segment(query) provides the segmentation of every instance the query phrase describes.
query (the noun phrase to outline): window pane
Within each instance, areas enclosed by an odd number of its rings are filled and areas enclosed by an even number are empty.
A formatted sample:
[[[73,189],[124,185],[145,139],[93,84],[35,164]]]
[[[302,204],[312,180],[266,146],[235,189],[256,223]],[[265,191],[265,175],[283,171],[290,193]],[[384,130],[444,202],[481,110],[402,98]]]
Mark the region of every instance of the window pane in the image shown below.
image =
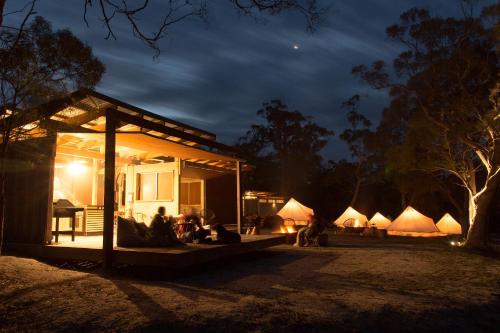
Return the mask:
[[[190,204],[189,203],[188,199],[189,191],[189,183],[181,183],[180,193],[181,203],[181,204],[186,205]]]
[[[159,173],[158,176],[158,200],[174,201],[173,200],[173,172],[166,172],[164,173]]]
[[[192,205],[200,205],[201,203],[201,182],[193,182],[189,184],[189,204]]]
[[[152,173],[148,173],[150,174],[141,174],[140,181],[141,179],[140,190],[140,200],[156,200],[157,186],[156,178],[156,174]]]

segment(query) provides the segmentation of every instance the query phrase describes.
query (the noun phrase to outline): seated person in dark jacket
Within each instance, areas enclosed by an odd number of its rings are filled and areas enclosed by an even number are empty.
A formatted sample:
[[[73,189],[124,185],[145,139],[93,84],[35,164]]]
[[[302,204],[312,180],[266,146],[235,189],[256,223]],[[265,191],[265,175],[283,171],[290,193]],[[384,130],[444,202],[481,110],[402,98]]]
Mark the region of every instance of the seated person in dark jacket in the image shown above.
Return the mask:
[[[241,241],[241,237],[238,233],[230,231],[227,230],[222,224],[218,223],[219,224],[215,224],[212,228],[217,232],[217,243],[227,244],[234,243],[240,243]]]
[[[313,219],[313,221],[309,227],[305,230],[304,234],[305,246],[316,245],[318,241],[317,241],[319,234],[323,232],[324,228],[324,225],[320,223],[317,219]]]
[[[173,227],[174,222],[172,216],[166,217],[165,214],[166,212],[165,207],[161,206],[158,209],[158,213],[154,216],[149,228],[151,235],[151,243],[157,246],[163,246],[182,245],[183,243],[179,241],[174,231]]]
[[[302,228],[298,231],[297,236],[297,240],[294,246],[309,246],[317,244],[317,239],[319,235],[324,229],[324,225],[322,224],[316,219],[311,214],[309,221],[308,226]]]
[[[178,234],[179,239],[185,243],[204,243],[211,242],[211,238],[208,238],[211,234],[210,230],[206,230],[201,223],[200,218],[196,215],[189,215],[185,217],[185,221],[188,222],[187,227]]]
[[[198,243],[210,242],[212,238],[206,238],[211,235],[211,234],[210,230],[205,229],[201,223],[200,219],[196,216],[192,216],[194,217],[191,217],[191,221],[194,225],[195,226],[194,235],[194,241]]]

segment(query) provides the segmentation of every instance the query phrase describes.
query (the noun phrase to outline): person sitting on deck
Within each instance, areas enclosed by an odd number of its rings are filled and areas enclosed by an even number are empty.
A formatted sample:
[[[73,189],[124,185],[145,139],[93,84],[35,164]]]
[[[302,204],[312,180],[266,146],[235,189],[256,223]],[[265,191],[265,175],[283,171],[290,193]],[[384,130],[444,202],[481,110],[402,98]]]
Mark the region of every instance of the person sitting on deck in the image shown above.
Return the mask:
[[[238,233],[227,230],[222,224],[218,223],[211,228],[217,232],[217,243],[223,244],[240,243],[241,241],[241,237]]]
[[[211,241],[211,238],[207,237],[211,234],[210,230],[205,229],[202,224],[199,217],[195,215],[193,216],[192,216],[190,220],[194,225],[195,230],[194,231],[194,237],[193,241],[196,243],[206,243]]]
[[[194,214],[185,217],[186,222],[181,225],[177,232],[178,238],[184,243],[207,243],[211,242],[210,234],[210,230],[206,230],[203,226],[198,216]]]
[[[154,216],[149,228],[151,235],[151,243],[157,246],[162,246],[183,245],[183,243],[178,240],[177,236],[174,231],[173,226],[174,221],[172,216],[165,216],[166,212],[166,207],[160,206],[156,215]]]

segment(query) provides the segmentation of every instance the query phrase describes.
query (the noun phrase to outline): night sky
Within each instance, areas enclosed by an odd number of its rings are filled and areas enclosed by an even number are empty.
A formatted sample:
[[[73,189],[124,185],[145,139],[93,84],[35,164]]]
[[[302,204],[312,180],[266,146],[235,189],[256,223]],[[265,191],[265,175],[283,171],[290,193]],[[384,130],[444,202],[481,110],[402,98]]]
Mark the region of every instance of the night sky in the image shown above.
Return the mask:
[[[154,60],[154,51],[134,37],[128,24],[118,20],[112,22],[118,40],[105,40],[106,31],[95,9],[89,13],[89,28],[83,21],[83,1],[43,0],[38,5],[37,13],[53,23],[54,28],[70,28],[74,34],[92,46],[94,52],[107,67],[106,73],[96,89],[100,92],[156,113],[214,132],[220,141],[231,145],[247,131],[251,124],[260,121],[255,114],[263,102],[280,98],[292,109],[312,117],[315,122],[332,130],[337,134],[323,152],[325,160],[349,157],[345,146],[337,137],[346,126],[345,111],[340,109],[340,104],[357,92],[365,97],[361,110],[376,124],[387,99],[386,93],[373,91],[351,75],[351,68],[355,65],[382,59],[390,61],[398,52],[398,46],[389,41],[385,34],[385,27],[397,22],[401,12],[415,6],[425,7],[442,16],[461,15],[458,0],[395,1],[391,0],[347,0],[323,1],[331,8],[326,20],[313,35],[305,30],[305,20],[298,14],[288,13],[278,16],[259,16],[260,20],[240,15],[226,0],[209,1],[209,16],[206,23],[196,19],[184,21],[172,28],[170,35],[161,42],[161,55]],[[142,22],[152,30],[156,26],[152,15]],[[154,12],[161,12],[161,1],[152,4]],[[11,7],[16,1],[7,1],[7,10]],[[295,43],[300,49],[294,49]]]

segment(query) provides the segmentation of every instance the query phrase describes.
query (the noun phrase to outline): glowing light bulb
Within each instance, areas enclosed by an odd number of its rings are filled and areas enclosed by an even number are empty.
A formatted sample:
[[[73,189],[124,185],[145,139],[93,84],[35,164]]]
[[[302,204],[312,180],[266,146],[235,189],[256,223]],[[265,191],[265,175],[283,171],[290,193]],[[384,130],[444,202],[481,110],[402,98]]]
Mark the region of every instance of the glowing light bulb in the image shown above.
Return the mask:
[[[73,176],[78,176],[82,174],[86,171],[86,166],[81,161],[77,162],[79,161],[75,162],[71,162],[67,164],[67,171]]]

